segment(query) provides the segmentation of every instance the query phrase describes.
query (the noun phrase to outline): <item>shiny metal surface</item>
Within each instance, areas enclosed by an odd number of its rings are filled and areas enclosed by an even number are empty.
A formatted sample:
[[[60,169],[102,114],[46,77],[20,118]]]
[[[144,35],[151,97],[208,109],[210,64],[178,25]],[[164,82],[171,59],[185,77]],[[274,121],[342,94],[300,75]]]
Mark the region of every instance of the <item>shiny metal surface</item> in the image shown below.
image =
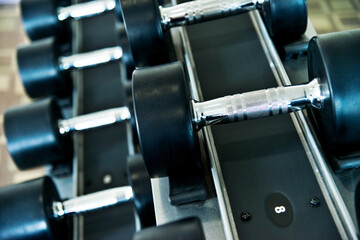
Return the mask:
[[[357,234],[358,236],[357,230],[346,206],[335,183],[327,164],[325,158],[316,141],[313,133],[302,111],[299,111],[291,114],[291,117],[298,132],[300,138],[302,142],[315,176],[317,180],[325,199],[342,239],[358,239]],[[291,82],[278,55],[274,45],[258,12],[251,12],[250,15],[252,21],[257,32],[265,53],[268,59],[271,68],[280,86],[285,85],[290,85]]]
[[[66,134],[72,132],[79,132],[96,128],[123,122],[131,118],[131,114],[128,107],[118,107],[120,108],[115,108],[97,112],[84,115],[75,117],[68,119],[62,119],[58,121],[58,125],[60,134]]]
[[[198,129],[209,125],[234,122],[247,120],[283,114],[298,111],[306,107],[311,106],[320,109],[323,107],[323,102],[324,98],[321,92],[318,79],[314,79],[310,83],[301,85],[281,87],[255,91],[223,97],[203,102],[192,101],[192,107],[194,115],[194,122]]]
[[[73,198],[62,202],[54,202],[52,207],[54,216],[56,218],[61,217],[67,215],[76,215],[95,210],[113,206],[123,203],[127,202],[133,198],[133,192],[131,186],[125,186],[123,187],[119,187],[98,192]]]
[[[96,0],[88,2],[72,5],[65,7],[60,7],[57,9],[58,19],[61,21],[70,20],[68,19],[73,19],[77,20],[94,16],[101,14],[108,11],[112,11],[116,7],[116,3],[115,0]]]
[[[256,9],[261,9],[264,0],[196,0],[176,5],[169,7],[159,7],[163,26],[166,29],[171,27],[178,26],[188,25],[209,20],[212,20],[241,13]]]
[[[82,53],[69,56],[63,56],[59,58],[59,69],[62,71],[73,69],[82,69],[95,66],[106,63],[114,61],[120,60],[123,54],[123,49],[119,46],[114,47],[106,48],[85,53]]]

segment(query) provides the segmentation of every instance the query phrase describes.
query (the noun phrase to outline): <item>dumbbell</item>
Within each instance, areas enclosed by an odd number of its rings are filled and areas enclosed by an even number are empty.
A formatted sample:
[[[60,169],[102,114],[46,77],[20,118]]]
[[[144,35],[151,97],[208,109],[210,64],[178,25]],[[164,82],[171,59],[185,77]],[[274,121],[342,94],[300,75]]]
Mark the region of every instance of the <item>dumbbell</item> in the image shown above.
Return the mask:
[[[56,186],[49,176],[0,189],[0,239],[4,240],[47,239],[65,239],[68,232],[66,221],[69,216],[78,215],[95,211],[129,202],[133,202],[140,219],[141,227],[155,226],[155,217],[152,193],[150,180],[147,174],[141,155],[134,155],[127,160],[128,175],[130,186],[123,186],[105,190],[61,201]]]
[[[130,76],[134,68],[133,60],[129,49],[124,41],[124,45],[96,50],[94,51],[67,56],[61,56],[60,46],[54,38],[49,38],[33,42],[29,45],[21,47],[17,49],[17,57],[18,67],[23,84],[28,95],[32,98],[54,95],[66,95],[71,88],[72,84],[70,78],[69,70],[74,69],[82,69],[92,67],[110,62],[119,60],[123,61]],[[124,27],[119,27],[119,33],[124,32]]]
[[[316,121],[329,148],[346,149],[352,146],[360,146],[360,125],[358,121],[360,114],[359,104],[360,100],[360,67],[360,30],[350,31],[323,35],[313,38],[309,44],[308,69],[310,82],[306,84],[274,88],[232,95],[202,102],[191,100],[188,94],[186,76],[183,64],[178,62],[160,66],[143,68],[135,70],[133,74],[133,99],[135,118],[139,141],[148,172],[151,177],[159,177],[168,176],[171,170],[177,169],[191,161],[193,156],[198,154],[197,137],[197,132],[205,126],[229,123],[278,115],[301,110],[306,108],[315,113]]]
[[[278,41],[285,42],[296,39],[305,32],[307,24],[307,11],[306,0],[195,0],[169,7],[161,7],[157,0],[121,0],[120,2],[123,21],[126,27],[131,49],[135,62],[138,67],[148,66],[161,64],[169,62],[169,56],[167,47],[167,43],[171,41],[169,32],[169,28],[173,27],[193,24],[234,15],[258,9],[262,12],[267,26],[269,30],[270,35]]]
[[[14,161],[19,169],[26,169],[51,163],[62,161],[70,161],[73,156],[73,147],[70,134],[76,132],[81,132],[127,121],[132,117],[128,107],[122,107],[110,109],[88,114],[67,119],[63,119],[60,108],[55,98],[46,98],[27,105],[10,108],[4,112],[4,130],[7,141],[7,148]]]
[[[62,6],[61,1],[53,0],[24,0],[20,2],[22,18],[25,29],[30,39],[35,40],[52,36],[63,37],[70,33],[69,26],[66,22],[72,19],[78,20],[94,16],[114,10],[118,16],[121,16],[119,1],[113,0],[97,0],[73,5],[67,6]]]

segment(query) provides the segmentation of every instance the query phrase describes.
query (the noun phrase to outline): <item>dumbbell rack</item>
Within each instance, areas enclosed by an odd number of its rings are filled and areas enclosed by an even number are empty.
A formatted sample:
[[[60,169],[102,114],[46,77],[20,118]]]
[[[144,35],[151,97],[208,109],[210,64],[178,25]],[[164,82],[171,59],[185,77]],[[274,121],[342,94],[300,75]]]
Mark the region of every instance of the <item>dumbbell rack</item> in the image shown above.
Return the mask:
[[[206,129],[203,136],[207,141],[218,197],[209,199],[204,204],[179,207],[169,205],[168,183],[166,179],[153,180],[153,186],[158,224],[167,222],[195,212],[202,218],[205,232],[209,239],[233,238],[246,239],[258,239],[276,232],[276,239],[285,239],[290,236],[294,239],[313,239],[313,230],[327,226],[321,231],[332,239],[340,239],[339,234],[325,202],[326,197],[322,193],[308,157],[310,150],[303,148],[304,136],[301,136],[301,127],[294,122],[294,116],[281,116],[231,125],[217,126]],[[205,100],[229,94],[276,86],[282,78],[274,76],[274,70],[270,66],[264,48],[249,16],[254,19],[254,14],[239,16],[187,27],[186,30],[193,55],[188,58],[194,61],[196,73],[201,85],[200,96],[194,96]],[[75,188],[78,194],[84,194],[115,186],[127,185],[124,169],[126,156],[134,150],[130,143],[131,129],[126,125],[113,127],[75,136],[76,158],[74,169]],[[120,66],[117,62],[91,69],[74,72],[75,86],[74,103],[76,115],[123,105],[123,91],[120,81]],[[80,217],[74,224],[74,239],[112,239],[118,235],[130,240],[135,227],[133,219],[118,217],[123,215],[132,216],[132,206],[124,206],[108,212],[104,211],[91,216]],[[115,45],[115,17],[113,13],[73,23],[75,53],[83,52]],[[281,192],[291,200],[294,216],[293,222],[287,227],[269,227],[270,220],[264,208],[266,195],[271,192]],[[307,80],[306,59],[302,56],[282,63],[290,77],[296,84]],[[349,197],[345,200],[351,213],[355,213],[354,197],[349,195],[341,180],[346,177],[345,174],[333,174],[341,192]],[[320,199],[321,205],[317,208],[310,208],[308,200],[315,196]],[[243,222],[240,217],[241,212],[249,212],[252,216],[251,221]],[[305,211],[309,216],[298,222],[296,212]],[[103,182],[105,176],[112,178],[112,182],[106,186]],[[263,184],[261,189],[252,187],[252,183],[260,184],[262,180]],[[258,229],[271,228],[267,233]],[[213,212],[203,213],[203,207]],[[222,187],[226,187],[225,193],[218,190]],[[296,188],[301,184],[306,191]],[[298,226],[306,226],[306,232]],[[175,34],[180,29],[174,29]],[[187,67],[192,67],[189,61]],[[359,176],[355,170],[354,176]]]
[[[96,131],[74,136],[76,153],[73,172],[74,186],[78,195],[86,194],[113,187],[128,185],[126,170],[126,160],[129,154],[133,154],[134,152],[131,137],[131,127],[125,124],[110,127]],[[119,61],[89,69],[74,72],[74,94],[74,106],[76,115],[84,114],[115,107],[124,106],[124,90],[120,79],[126,79],[125,71]],[[75,218],[74,227],[74,239],[116,239],[120,236],[125,239],[131,239],[136,227],[136,222],[132,204],[126,204],[118,208],[99,212],[95,214]],[[117,17],[113,12],[91,18],[72,22],[74,53],[86,52],[102,48],[116,46],[118,42],[115,29]]]

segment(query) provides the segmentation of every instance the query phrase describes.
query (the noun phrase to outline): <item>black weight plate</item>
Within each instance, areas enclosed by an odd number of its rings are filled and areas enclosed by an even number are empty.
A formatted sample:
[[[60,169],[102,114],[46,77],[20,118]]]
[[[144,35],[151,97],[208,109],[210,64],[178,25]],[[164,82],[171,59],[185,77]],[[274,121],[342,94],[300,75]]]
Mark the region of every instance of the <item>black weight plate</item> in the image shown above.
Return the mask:
[[[324,109],[321,111],[313,111],[315,117],[323,139],[328,148],[337,152],[343,152],[355,147],[357,150],[360,143],[360,126],[359,122],[360,110],[359,106],[360,98],[359,89],[360,91],[360,67],[360,47],[359,43],[360,39],[360,30],[354,30],[336,33],[325,34],[311,39],[309,46],[308,65],[309,79],[320,78],[323,93],[325,97],[324,104]]]
[[[159,6],[157,0],[123,0],[120,2],[124,22],[128,38],[130,43],[131,51],[137,67],[150,66],[170,62],[166,38],[169,38],[169,34],[164,34],[162,28],[159,10]]]
[[[124,24],[120,23],[117,23],[116,26],[118,34],[119,41],[119,45],[121,46],[123,53],[121,60],[124,64],[127,72],[127,78],[130,79],[135,68],[135,64],[131,51],[129,42],[127,37],[126,30]]]
[[[50,98],[34,102],[28,105],[9,108],[4,115],[4,128],[7,141],[7,148],[19,169],[26,169],[46,164],[71,158],[73,151],[71,138],[68,136],[62,136],[60,135],[57,123],[62,117],[59,107],[54,99]]]
[[[21,240],[29,240],[36,239],[40,240],[57,239],[66,239],[66,223],[63,221],[58,221],[53,217],[52,204],[55,201],[59,201],[59,196],[56,188],[53,182],[50,178],[46,177],[10,186],[0,189],[0,239],[5,240]]]
[[[120,0],[115,0],[115,5],[116,3],[114,11],[115,13],[118,17],[119,22],[123,22],[122,15],[121,6],[120,2],[122,1]]]
[[[134,204],[140,220],[141,226],[143,228],[156,225],[154,206],[151,184],[150,179],[146,171],[145,165],[142,156],[139,154],[131,156],[127,158],[127,169],[129,182],[133,190],[134,196]]]
[[[306,31],[308,15],[307,14],[307,5],[306,0],[265,0],[264,5],[264,9],[263,13],[266,25],[272,38],[279,43],[287,43],[297,39]]]
[[[31,40],[36,40],[52,36],[57,36],[60,41],[60,39],[65,41],[69,40],[69,30],[67,25],[61,23],[58,19],[57,13],[58,1],[40,0],[21,0],[20,3],[22,18],[25,29],[28,35]]]
[[[183,64],[179,62],[169,64],[135,70],[133,76],[133,100],[137,128],[140,144],[146,166],[150,177],[159,177],[168,176],[170,169],[179,169],[179,167],[186,167],[189,163],[194,161],[199,158],[198,140],[192,124],[192,116],[189,105],[190,100],[189,95],[189,91],[186,85],[186,77]]]
[[[63,74],[59,71],[58,60],[59,55],[58,46],[58,42],[53,38],[49,38],[42,40],[36,41],[26,46],[19,47],[17,50],[17,57],[18,67],[24,87],[28,95],[32,98],[47,96],[55,94],[62,95],[71,91],[70,79],[67,74]]]
[[[131,116],[134,116],[133,95],[132,97],[132,81],[125,79],[122,80],[123,90],[123,101],[125,106],[128,106]],[[138,134],[137,136],[136,123],[134,118],[135,117],[131,117],[130,122],[132,129],[132,133],[133,143],[138,152],[139,147]]]

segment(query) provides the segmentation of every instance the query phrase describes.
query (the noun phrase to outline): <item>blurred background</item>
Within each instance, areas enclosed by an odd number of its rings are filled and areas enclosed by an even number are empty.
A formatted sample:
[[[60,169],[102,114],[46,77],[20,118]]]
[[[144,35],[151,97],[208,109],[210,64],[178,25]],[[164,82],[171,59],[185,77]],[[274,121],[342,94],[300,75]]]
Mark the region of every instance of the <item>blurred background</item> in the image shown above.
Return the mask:
[[[15,50],[18,45],[25,44],[29,42],[23,30],[20,14],[19,5],[19,1],[9,0],[0,0],[0,187],[38,177],[44,175],[44,169],[40,168],[26,171],[19,171],[10,158],[6,148],[6,142],[2,126],[3,120],[3,114],[6,108],[17,105],[26,103],[30,101],[25,94],[17,70]],[[308,0],[309,17],[315,28],[319,34],[357,28],[360,26],[360,0]]]

